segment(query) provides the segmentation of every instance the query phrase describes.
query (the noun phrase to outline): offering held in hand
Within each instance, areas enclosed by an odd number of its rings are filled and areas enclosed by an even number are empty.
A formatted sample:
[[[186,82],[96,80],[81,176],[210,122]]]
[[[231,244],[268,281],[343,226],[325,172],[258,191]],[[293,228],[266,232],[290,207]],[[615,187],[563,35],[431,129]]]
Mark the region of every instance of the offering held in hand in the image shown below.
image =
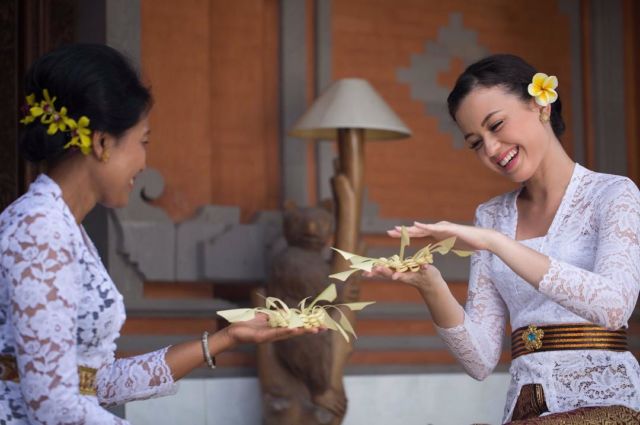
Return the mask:
[[[299,328],[325,327],[340,332],[345,339],[349,341],[349,334],[356,338],[354,329],[340,307],[344,307],[356,312],[375,302],[358,302],[339,304],[318,304],[322,302],[332,303],[337,297],[337,292],[334,284],[330,284],[327,288],[320,293],[314,300],[307,304],[310,297],[304,299],[299,303],[297,308],[291,308],[278,298],[268,296],[265,300],[265,307],[235,309],[219,311],[217,313],[231,323],[250,320],[254,318],[257,313],[264,313],[269,317],[269,326],[274,327]],[[338,320],[334,319],[329,313],[330,309],[338,312]]]
[[[341,281],[345,281],[354,273],[358,271],[364,271],[371,272],[374,266],[378,266],[387,267],[397,272],[418,271],[423,265],[433,263],[433,254],[436,253],[443,255],[452,252],[459,256],[464,257],[471,255],[471,251],[456,250],[452,249],[455,243],[456,237],[451,237],[433,244],[429,244],[417,252],[412,256],[405,258],[404,255],[405,248],[410,245],[410,238],[404,225],[401,229],[400,253],[388,258],[373,258],[360,256],[334,248],[342,257],[351,263],[350,270],[330,275],[330,277]]]

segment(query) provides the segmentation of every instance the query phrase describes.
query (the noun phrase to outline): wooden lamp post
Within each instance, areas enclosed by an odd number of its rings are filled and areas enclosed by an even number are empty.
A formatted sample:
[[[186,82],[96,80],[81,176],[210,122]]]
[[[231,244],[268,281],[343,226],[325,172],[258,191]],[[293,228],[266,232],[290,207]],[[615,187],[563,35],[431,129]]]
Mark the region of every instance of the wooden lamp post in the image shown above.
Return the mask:
[[[366,80],[353,78],[337,80],[322,93],[289,133],[293,137],[321,140],[338,140],[338,156],[332,181],[333,193],[336,209],[336,222],[334,244],[336,248],[349,252],[364,254],[360,241],[360,231],[364,183],[364,141],[407,138],[411,135],[410,131]],[[333,356],[331,382],[333,389],[344,394],[343,377],[344,368],[353,349],[353,342],[347,342],[336,332],[333,339]],[[357,287],[351,281],[342,292],[340,302],[352,302],[358,299]],[[349,263],[337,254],[332,257],[332,273],[348,270]],[[351,323],[355,323],[355,315],[349,310],[344,311]],[[335,425],[343,422],[342,417],[334,419],[331,423]]]
[[[333,180],[334,195],[338,203],[335,242],[337,248],[350,252],[358,251],[361,216],[362,211],[364,159],[364,141],[397,139],[410,137],[410,131],[366,80],[354,78],[346,78],[335,82],[315,100],[313,104],[294,126],[288,135],[301,138],[321,140],[338,140],[338,159]],[[354,208],[346,211],[338,204],[341,200],[338,196],[340,190],[347,190],[353,198],[354,205],[349,206]],[[348,189],[341,187],[340,179],[345,179],[348,184]],[[344,270],[347,263],[337,265],[340,272]]]

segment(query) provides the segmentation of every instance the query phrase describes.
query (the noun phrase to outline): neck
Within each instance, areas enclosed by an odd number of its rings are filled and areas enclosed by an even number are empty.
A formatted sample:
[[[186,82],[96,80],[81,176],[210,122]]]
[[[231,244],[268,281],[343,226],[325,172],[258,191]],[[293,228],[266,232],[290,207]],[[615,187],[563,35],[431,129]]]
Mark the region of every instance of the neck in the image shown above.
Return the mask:
[[[89,212],[95,207],[98,197],[87,169],[84,165],[84,158],[80,155],[75,155],[51,167],[47,173],[49,177],[57,183],[61,189],[63,199],[71,211],[77,223],[81,223]]]
[[[535,173],[531,178],[524,183],[525,189],[523,194],[526,198],[534,203],[546,203],[562,197],[571,179],[574,169],[575,163],[566,153],[557,139],[555,143],[551,143],[548,150]]]

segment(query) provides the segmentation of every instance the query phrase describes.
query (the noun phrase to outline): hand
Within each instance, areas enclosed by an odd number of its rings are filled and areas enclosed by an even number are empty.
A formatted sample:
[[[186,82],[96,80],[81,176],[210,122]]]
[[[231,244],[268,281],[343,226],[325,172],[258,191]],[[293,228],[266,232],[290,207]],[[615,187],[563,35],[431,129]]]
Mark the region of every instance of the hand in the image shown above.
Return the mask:
[[[234,345],[245,343],[262,343],[275,341],[305,334],[317,334],[321,329],[317,328],[296,328],[292,329],[286,328],[271,328],[268,322],[268,315],[261,313],[257,313],[254,319],[246,321],[233,323],[224,329],[224,330]]]
[[[373,267],[372,272],[364,272],[362,276],[369,277],[380,277],[397,281],[410,285],[419,289],[430,290],[438,289],[446,286],[446,283],[442,277],[440,271],[434,266],[430,264],[425,264],[416,272],[397,272],[387,267],[379,266]]]
[[[441,221],[434,224],[427,224],[415,222],[414,225],[406,228],[410,237],[428,237],[438,241],[454,236],[456,237],[455,249],[466,250],[490,250],[497,231],[490,229]],[[390,230],[387,232],[390,236],[399,238],[401,226],[396,226],[394,230]]]

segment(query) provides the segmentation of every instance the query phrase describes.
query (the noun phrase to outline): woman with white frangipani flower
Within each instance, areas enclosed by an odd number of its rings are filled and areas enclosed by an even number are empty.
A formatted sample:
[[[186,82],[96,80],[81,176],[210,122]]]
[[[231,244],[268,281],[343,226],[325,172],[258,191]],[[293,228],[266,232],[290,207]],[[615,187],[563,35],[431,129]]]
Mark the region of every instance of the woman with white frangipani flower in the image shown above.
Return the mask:
[[[369,275],[385,276],[417,287],[429,308],[440,335],[470,376],[480,380],[490,375],[500,358],[506,324],[510,321],[512,348],[511,380],[503,420],[519,424],[562,424],[640,423],[640,367],[627,345],[626,329],[640,290],[640,192],[629,178],[593,172],[572,161],[558,140],[564,131],[557,77],[539,73],[521,58],[511,55],[492,55],[471,65],[461,74],[448,98],[449,112],[462,131],[467,144],[486,167],[521,186],[478,206],[474,226],[442,222],[435,224],[416,223],[407,230],[411,237],[429,237],[439,240],[456,236],[456,248],[475,250],[471,263],[468,300],[464,308],[456,301],[437,268],[429,264],[416,272],[397,273],[386,267],[375,267]],[[401,237],[399,227],[390,232],[392,236]]]

